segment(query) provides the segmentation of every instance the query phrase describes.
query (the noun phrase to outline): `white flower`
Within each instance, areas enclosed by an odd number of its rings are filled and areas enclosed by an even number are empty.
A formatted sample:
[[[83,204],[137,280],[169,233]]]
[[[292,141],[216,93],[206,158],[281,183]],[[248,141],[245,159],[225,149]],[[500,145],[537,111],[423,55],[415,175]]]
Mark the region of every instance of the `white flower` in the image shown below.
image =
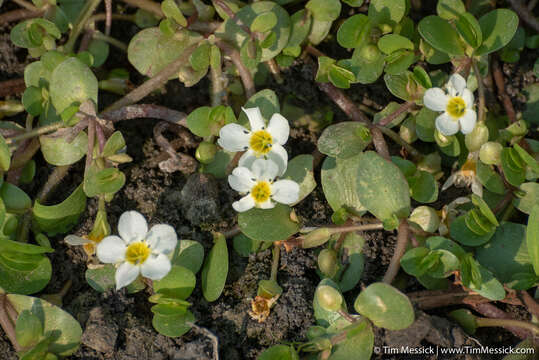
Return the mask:
[[[153,280],[159,280],[166,276],[171,269],[171,263],[167,255],[173,252],[177,243],[177,236],[173,227],[164,224],[154,225],[149,232],[147,222],[141,214],[135,211],[128,211],[121,214],[118,224],[118,232],[120,236],[106,236],[97,246],[96,254],[99,260],[104,263],[110,263],[118,265],[115,275],[116,288],[120,289],[128,285],[140,275]]]
[[[259,108],[251,108],[247,109],[243,108],[249,120],[251,130],[248,130],[242,126],[237,124],[228,124],[221,128],[218,141],[219,145],[226,150],[231,152],[246,151],[241,157],[238,164],[241,167],[250,168],[256,159],[261,157],[274,161],[278,166],[279,170],[278,175],[282,175],[285,171],[287,166],[288,156],[286,151],[283,147],[288,138],[290,129],[287,119],[277,113],[272,116],[267,127],[262,116]]]
[[[239,212],[243,212],[255,207],[263,209],[269,209],[275,206],[274,202],[286,204],[293,204],[299,199],[299,186],[296,182],[289,180],[279,180],[274,182],[275,177],[278,175],[279,168],[272,160],[256,159],[252,165],[251,170],[245,167],[236,167],[228,178],[229,183],[232,188],[242,194],[246,195],[232,204],[233,208]]]
[[[431,88],[426,91],[423,98],[423,102],[426,107],[435,111],[443,111],[445,112],[436,118],[436,126],[439,132],[446,136],[454,135],[460,129],[463,134],[469,134],[475,127],[477,115],[473,109],[474,101],[474,97],[472,92],[466,88],[466,81],[460,74],[453,74],[446,85],[447,93],[440,88]]]
[[[453,185],[460,187],[470,187],[473,193],[481,197],[483,193],[483,188],[481,183],[477,175],[477,162],[478,152],[474,153],[470,153],[466,161],[459,170],[450,175],[442,187],[442,191],[444,191]]]

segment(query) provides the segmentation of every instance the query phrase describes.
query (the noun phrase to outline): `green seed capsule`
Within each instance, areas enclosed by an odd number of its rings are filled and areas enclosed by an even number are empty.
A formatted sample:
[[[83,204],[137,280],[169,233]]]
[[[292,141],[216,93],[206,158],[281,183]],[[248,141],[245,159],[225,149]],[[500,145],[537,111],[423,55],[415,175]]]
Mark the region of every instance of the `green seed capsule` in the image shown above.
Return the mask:
[[[500,143],[494,142],[486,142],[480,147],[479,157],[482,162],[489,165],[499,165],[501,162],[501,153],[504,147]]]
[[[475,126],[472,132],[465,135],[465,142],[466,146],[470,152],[474,152],[480,149],[482,145],[488,141],[489,136],[489,132],[487,127],[484,123],[480,123]]]
[[[339,291],[332,287],[328,285],[323,285],[318,287],[316,291],[315,296],[320,306],[324,309],[328,311],[338,311],[341,307],[341,305],[343,300],[342,296]]]
[[[326,276],[331,278],[334,277],[338,270],[338,266],[337,253],[334,249],[324,249],[319,253],[318,260],[318,265],[321,272]]]
[[[201,142],[197,148],[195,155],[196,159],[203,164],[207,164],[211,163],[214,159],[217,151],[217,147],[215,144],[208,142],[203,141],[205,142]]]

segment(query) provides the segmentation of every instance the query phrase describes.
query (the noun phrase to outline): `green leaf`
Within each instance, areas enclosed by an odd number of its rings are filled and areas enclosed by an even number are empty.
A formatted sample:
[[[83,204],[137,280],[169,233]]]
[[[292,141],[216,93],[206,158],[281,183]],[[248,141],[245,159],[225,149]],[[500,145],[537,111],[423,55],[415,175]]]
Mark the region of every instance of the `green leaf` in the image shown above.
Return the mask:
[[[427,239],[426,242],[427,247],[432,250],[440,250],[438,249],[446,250],[450,252],[455,255],[459,259],[463,257],[466,253],[463,248],[456,243],[444,237],[438,236],[432,236]]]
[[[0,253],[5,252],[14,252],[22,254],[37,255],[46,253],[50,253],[54,251],[52,248],[30,244],[12,240],[5,238],[0,238]]]
[[[288,179],[298,183],[300,187],[299,198],[292,206],[300,202],[312,192],[316,186],[316,182],[314,178],[313,167],[313,156],[309,154],[304,154],[302,155],[298,155],[288,162],[287,171],[279,178],[284,179]]]
[[[126,181],[125,174],[116,168],[108,168],[100,170],[93,164],[86,172],[83,187],[84,191],[88,197],[93,197],[100,194],[114,194],[122,188]]]
[[[183,266],[173,265],[170,272],[162,279],[153,282],[153,289],[156,293],[164,295],[171,298],[186,299],[188,298],[194,289],[196,283],[196,279],[194,274],[191,270],[184,267]]]
[[[313,19],[311,30],[310,35],[309,33],[308,39],[313,45],[317,45],[323,41],[330,32],[333,21],[322,21]]]
[[[479,21],[483,37],[482,45],[478,48],[475,54],[478,55],[483,55],[491,53],[498,50],[510,42],[514,35],[517,29],[519,21],[518,16],[511,10],[502,8],[493,10],[480,18]]]
[[[385,73],[392,75],[396,75],[405,72],[416,60],[416,56],[412,51],[406,50],[399,50],[386,57],[387,64],[385,68]]]
[[[400,22],[404,16],[406,12],[406,0],[371,0],[368,10],[368,17],[371,22],[376,25],[388,25],[393,26]]]
[[[423,18],[419,23],[418,30],[421,35],[433,48],[451,55],[464,55],[464,51],[460,41],[458,33],[455,30],[447,21],[437,16],[432,15]]]
[[[207,69],[210,64],[210,55],[211,45],[207,42],[203,42],[194,50],[189,59],[189,61],[194,70],[198,71],[202,71]]]
[[[101,154],[103,157],[107,157],[111,156],[115,154],[126,147],[125,139],[120,131],[115,131],[108,139],[105,145]]]
[[[351,71],[344,68],[336,64],[332,64],[329,69],[329,80],[338,88],[346,89],[350,88],[350,84],[355,81],[355,75]]]
[[[434,142],[435,120],[438,115],[438,113],[423,106],[416,116],[416,133],[419,139],[426,142]]]
[[[373,351],[374,339],[374,334],[370,324],[363,322],[358,325],[351,325],[347,330],[347,335],[346,339],[336,344],[333,348],[330,358],[332,360],[368,359],[370,359]]]
[[[517,152],[511,148],[503,148],[501,155],[501,164],[504,176],[508,182],[512,185],[517,187],[521,185],[525,180],[525,169],[524,164]]]
[[[115,276],[116,268],[111,264],[106,264],[99,267],[92,268],[88,268],[85,273],[85,278],[88,284],[95,290],[99,292],[104,292],[115,287]]]
[[[313,304],[314,314],[317,324],[327,328],[327,332],[336,332],[342,329],[351,324],[351,322],[346,319],[336,311],[329,311],[325,309],[318,303],[318,298],[316,294],[313,299]],[[325,286],[330,286],[339,291],[340,291],[339,287],[335,282],[328,278],[324,278],[318,285],[316,291],[315,289],[315,294],[317,290]],[[343,300],[341,307],[342,311],[347,311],[346,305]]]
[[[459,309],[453,311],[449,313],[449,317],[456,321],[468,334],[474,334],[478,326],[477,327],[476,317],[472,314],[470,310],[464,309]]]
[[[395,216],[399,218],[407,218],[410,212],[410,192],[408,184],[402,173],[397,166],[381,157],[376,153],[372,151],[368,151],[360,155],[360,166],[357,173],[357,191],[361,204],[366,207],[368,211],[382,221],[388,220]]]
[[[489,206],[482,198],[475,194],[472,194],[471,197],[472,202],[488,220],[492,225],[499,226],[499,224],[495,216]]]
[[[257,32],[264,33],[271,30],[277,23],[278,19],[274,12],[267,12],[258,15],[253,21],[249,29],[253,32]]]
[[[343,22],[339,29],[337,33],[337,40],[340,45],[345,48],[356,48],[362,46],[367,40],[371,27],[369,20],[367,16],[363,14],[357,14],[350,17]]]
[[[375,326],[391,330],[400,330],[409,327],[414,321],[414,311],[411,303],[407,296],[392,286],[384,283],[378,282],[370,285],[359,294],[354,303],[354,307],[357,312],[372,321]]]
[[[414,44],[407,38],[403,36],[396,34],[388,34],[379,39],[377,45],[380,50],[387,55],[391,54],[400,49],[414,50]]]
[[[188,115],[186,120],[187,126],[192,133],[198,136],[202,137],[206,137],[211,135],[210,126],[212,122],[210,116],[211,108],[207,106],[203,106],[196,109]]]
[[[260,91],[255,94],[247,101],[243,107],[247,109],[257,107],[260,109],[262,116],[267,122],[271,119],[272,115],[280,112],[279,100],[275,92],[269,89],[265,89]],[[243,126],[247,126],[249,123],[248,119],[243,110],[238,117],[238,123]]]
[[[478,21],[472,14],[465,12],[459,16],[456,26],[457,30],[463,39],[471,46],[475,49],[481,45],[482,41],[482,31]]]
[[[504,283],[508,283],[512,281],[515,274],[520,273],[533,273],[533,269],[531,263],[532,252],[528,250],[529,244],[526,243],[526,227],[520,224],[505,222],[498,228],[490,241],[486,244],[476,249],[476,258],[478,262],[492,272],[497,278]],[[533,224],[529,221],[529,225]],[[536,248],[539,244],[535,244]]]
[[[71,229],[77,222],[80,216],[86,208],[86,197],[81,184],[75,189],[71,195],[59,204],[48,206],[40,204],[37,199],[33,208],[33,219],[42,231],[47,233],[50,237],[58,233],[65,233]]]
[[[514,145],[514,149],[518,154],[522,160],[526,163],[526,165],[530,167],[535,173],[539,175],[539,162],[531,155],[519,145],[515,143]]]
[[[526,242],[531,262],[533,266],[536,275],[539,275],[539,204],[536,204],[532,209],[528,221],[528,225],[526,229]]]
[[[408,179],[409,184],[412,198],[417,201],[423,203],[432,203],[438,199],[438,185],[436,180],[432,174],[425,171],[419,171],[412,178]]]
[[[41,145],[41,150],[46,161],[50,164],[57,166],[61,166],[74,164],[85,156],[88,150],[88,139],[87,134],[83,131],[79,132],[77,136],[70,142],[67,142],[65,136],[60,136],[67,133],[71,130],[67,129],[62,129],[57,131],[55,135],[41,135],[39,138]]]
[[[183,27],[187,27],[187,21],[177,5],[174,0],[164,0],[161,4],[161,8],[166,17],[174,19],[175,22]]]
[[[188,47],[199,42],[203,39],[200,34],[183,29],[178,31],[172,37],[164,35],[157,27],[145,29],[137,33],[131,40],[128,47],[128,60],[141,74],[152,77],[179,57]]]
[[[461,0],[439,0],[437,4],[436,10],[439,16],[444,19],[449,20],[458,18],[460,14],[464,13],[466,10],[465,6]]]
[[[299,231],[299,224],[290,219],[291,208],[285,205],[277,204],[273,209],[259,209],[255,208],[248,211],[239,213],[238,218],[238,224],[241,231],[247,236],[255,240],[275,242],[274,241],[284,240]]]
[[[396,111],[400,108],[401,104],[397,103],[398,102],[391,101],[383,110],[375,114],[373,118],[373,123],[378,124],[381,120],[390,115]],[[408,115],[407,112],[403,112],[403,113],[399,115],[388,124],[385,126],[391,128],[400,124],[406,117]]]
[[[44,334],[45,338],[54,335],[54,339],[49,347],[49,351],[60,356],[67,356],[75,352],[78,348],[82,334],[82,330],[79,324],[71,315],[60,308],[49,303],[41,299],[22,295],[8,294],[7,297],[17,312],[20,313],[26,310],[30,311],[40,319],[43,326]]]
[[[363,84],[368,84],[377,80],[383,72],[384,66],[385,66],[384,55],[379,50],[376,45],[365,43],[363,46],[356,48],[349,63],[349,68],[355,73],[357,81]],[[345,60],[341,60],[338,64],[342,64]]]
[[[412,73],[408,71],[398,74],[384,74],[384,80],[386,85],[389,91],[395,96],[403,100],[407,101],[412,100],[415,94],[411,93],[411,87],[408,85],[412,82],[410,78]]]
[[[246,38],[250,37],[238,23],[239,22],[250,28],[254,21],[259,15],[271,12],[276,16],[277,22],[270,32],[270,36],[276,38],[271,45],[262,49],[261,61],[263,62],[271,59],[278,55],[288,43],[291,28],[290,17],[287,11],[273,1],[258,1],[241,8],[235,15],[234,19],[228,19],[216,30],[215,35],[234,44],[239,49],[244,42]],[[219,12],[220,7],[216,6],[217,11]]]
[[[22,190],[18,187],[14,185],[4,181],[0,188],[0,196],[3,201],[7,212],[18,214],[24,213],[31,208],[31,200],[29,196]]]
[[[344,159],[328,157],[324,160],[321,171],[321,182],[326,199],[333,211],[337,211],[343,207],[359,214],[365,211],[365,207],[361,204],[359,195],[358,186],[356,180],[357,173],[361,165],[361,155],[359,154],[349,158]]]
[[[325,129],[319,137],[317,146],[320,152],[326,155],[343,159],[349,158],[360,153],[369,145],[372,140],[370,132],[363,124],[356,122],[342,122],[337,124],[331,125]]]
[[[520,185],[519,189],[525,193],[524,195],[520,195],[514,198],[513,203],[519,210],[529,215],[532,211],[534,205],[539,203],[539,183],[528,182]]]
[[[499,194],[503,194],[506,192],[502,177],[488,165],[485,164],[480,161],[477,161],[476,166],[477,176],[482,185],[490,191]]]
[[[204,249],[202,245],[198,242],[193,240],[181,239],[176,249],[173,257],[171,261],[173,265],[178,265],[186,268],[192,271],[193,274],[196,274],[200,269],[202,265],[204,258]]]
[[[243,257],[248,257],[251,253],[255,253],[269,248],[273,244],[270,242],[265,242],[251,239],[242,233],[240,233],[233,238],[233,246],[235,251]]]
[[[24,48],[33,48],[41,46],[44,40],[35,38],[36,35],[43,36],[42,31],[44,30],[46,33],[54,38],[59,39],[61,35],[60,31],[54,23],[48,20],[41,18],[37,18],[24,21],[18,24],[11,30],[10,37],[11,40],[16,46]]]
[[[484,233],[484,235],[479,235],[473,231],[467,226],[466,221],[466,216],[464,215],[455,219],[450,225],[450,233],[452,238],[462,244],[468,246],[478,246],[484,244],[490,240],[494,234],[496,229],[494,226],[491,231]]]
[[[299,360],[299,357],[293,346],[287,345],[274,345],[261,353],[257,359],[258,360]]]
[[[16,322],[15,333],[17,341],[22,347],[30,347],[38,343],[43,334],[43,325],[38,317],[29,310],[23,310],[18,316]]]
[[[312,22],[312,18],[305,9],[301,9],[295,13],[289,18],[292,24],[291,33],[288,42],[286,46],[283,50],[283,54],[295,57],[299,56],[301,52],[301,45],[305,40],[309,34],[311,28]]]
[[[39,87],[31,86],[27,87],[23,94],[22,99],[22,103],[24,107],[29,114],[33,116],[38,116],[42,113],[43,109],[43,104],[42,91]]]
[[[339,0],[309,0],[305,6],[305,8],[312,12],[313,16],[316,20],[323,21],[331,21],[335,20],[339,17],[341,10],[341,4]]]
[[[479,264],[479,271],[481,275],[481,286],[478,286],[472,282],[468,284],[463,284],[466,286],[480,294],[480,295],[493,301],[498,301],[504,299],[506,295],[503,285],[493,276],[491,272],[484,267]]]
[[[88,66],[76,58],[68,58],[56,67],[52,73],[50,85],[50,96],[52,103],[59,114],[74,103],[82,103],[88,100],[92,100],[97,106],[98,83],[97,79]]]
[[[362,236],[355,232],[347,233],[341,249],[341,258],[347,259],[344,270],[340,276],[339,285],[340,288],[343,293],[353,289],[360,281],[364,266],[365,260],[362,251],[365,240]]]
[[[3,171],[8,171],[10,167],[11,157],[11,153],[7,144],[4,137],[0,134],[0,170]]]
[[[152,324],[155,329],[161,334],[170,337],[179,337],[186,333],[191,329],[192,325],[195,321],[195,317],[188,309],[184,314],[180,314],[173,316],[166,316],[155,314],[152,320]]]
[[[413,276],[418,277],[424,275],[429,268],[429,267],[422,266],[422,261],[430,252],[429,248],[421,247],[417,247],[409,250],[403,255],[400,261],[400,265],[405,272]]]
[[[99,40],[93,39],[90,43],[88,47],[88,51],[90,52],[93,57],[93,67],[99,67],[104,64],[108,57],[109,53],[109,44],[103,40]]]
[[[203,266],[201,278],[203,295],[206,300],[210,302],[217,300],[221,294],[224,288],[228,272],[228,250],[225,237],[220,234],[215,235],[215,242],[206,259]]]

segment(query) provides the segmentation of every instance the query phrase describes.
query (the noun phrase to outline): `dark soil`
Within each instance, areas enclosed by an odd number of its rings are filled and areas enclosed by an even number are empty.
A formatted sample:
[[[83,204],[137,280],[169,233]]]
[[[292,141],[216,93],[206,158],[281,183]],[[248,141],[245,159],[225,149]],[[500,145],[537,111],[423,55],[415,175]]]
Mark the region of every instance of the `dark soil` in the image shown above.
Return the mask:
[[[314,322],[312,304],[314,290],[319,280],[316,270],[315,251],[296,249],[288,253],[282,251],[278,281],[284,291],[266,322],[259,323],[249,318],[250,299],[256,295],[258,280],[269,278],[272,252],[268,250],[242,258],[230,247],[230,270],[223,295],[212,304],[205,301],[198,285],[189,299],[199,327],[206,328],[218,337],[220,358],[226,360],[255,359],[262,350],[273,344],[305,340],[305,332]],[[59,237],[52,239],[55,252],[50,255],[53,265],[53,278],[42,294],[58,292],[69,279],[73,285],[63,300],[64,308],[80,322],[84,331],[81,348],[69,359],[99,360],[103,359],[134,360],[203,360],[212,358],[212,341],[203,331],[194,329],[182,337],[174,339],[157,334],[151,323],[152,315],[146,292],[130,295],[124,292],[111,291],[101,294],[89,287],[84,276],[88,260],[82,249],[68,246]],[[127,148],[134,161],[121,167],[127,178],[126,184],[107,207],[109,224],[115,224],[124,210],[136,209],[146,216],[150,223],[167,223],[174,226],[180,238],[198,240],[208,252],[212,242],[210,230],[226,230],[234,225],[235,214],[230,205],[235,196],[224,180],[208,180],[202,185],[196,176],[190,179],[178,173],[170,174],[162,172],[156,165],[155,159],[161,152],[153,139],[152,130],[156,120],[140,119],[119,124],[118,129],[122,131],[127,142]],[[458,326],[444,318],[448,308],[427,313],[417,310],[417,320],[411,328],[401,331],[376,330],[375,346],[431,346],[456,347],[465,345],[515,345],[519,341],[508,332],[499,328],[479,331],[475,340],[466,335]],[[267,87],[275,90],[281,99],[293,93],[295,103],[306,108],[327,106],[334,110],[336,121],[346,120],[345,116],[313,83],[313,65],[300,63],[283,72],[284,83],[280,84],[269,78]],[[365,286],[380,279],[383,275],[393,252],[395,236],[387,232],[370,232],[365,235],[366,263],[361,285]],[[188,89],[173,80],[166,87],[166,93],[153,95],[143,101],[187,112],[208,102],[208,80],[203,80],[199,85]],[[26,59],[25,52],[18,50],[9,43],[8,29],[0,30],[0,80],[22,77]],[[319,187],[297,207],[298,214],[311,226],[330,223],[331,212]],[[356,102],[363,102],[378,110],[392,99],[381,80],[370,86],[354,85],[348,93]],[[291,139],[287,145],[291,157],[314,150],[318,134],[305,127],[291,130]],[[504,70],[514,91],[508,90],[515,104],[523,103],[518,89],[535,80],[530,67],[505,66]],[[75,188],[82,180],[82,166],[76,166],[51,198],[51,203],[62,200],[66,192]],[[79,224],[72,232],[80,235],[89,233],[97,208],[95,201],[89,201],[88,207]],[[7,339],[0,334],[0,359],[11,360],[17,358]],[[51,167],[43,166],[38,171],[36,183],[25,189],[31,194],[35,194],[50,172]],[[112,67],[129,65],[119,59],[124,55],[112,52]],[[126,25],[121,31],[125,39],[133,35],[135,30]],[[194,197],[185,199],[181,191],[187,185]],[[527,316],[513,308],[505,309],[520,318]],[[417,283],[409,281],[406,289],[417,290]],[[346,296],[353,300],[359,291],[359,287]],[[143,78],[135,74],[131,81],[139,84]],[[379,359],[410,358],[378,355]],[[100,105],[112,102],[110,97],[104,96]],[[454,359],[475,359],[461,356]]]

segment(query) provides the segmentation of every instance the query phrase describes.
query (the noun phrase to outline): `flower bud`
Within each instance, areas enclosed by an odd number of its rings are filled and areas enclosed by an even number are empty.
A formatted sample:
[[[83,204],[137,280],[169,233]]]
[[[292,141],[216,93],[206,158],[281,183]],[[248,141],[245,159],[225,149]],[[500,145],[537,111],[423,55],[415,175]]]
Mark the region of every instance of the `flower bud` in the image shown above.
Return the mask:
[[[417,140],[416,127],[415,119],[413,117],[409,117],[402,123],[399,130],[399,134],[401,138],[409,144]]]
[[[303,248],[311,248],[316,247],[322,245],[328,241],[331,235],[331,232],[329,228],[319,228],[313,231],[312,231],[303,237],[303,240],[301,246]]]
[[[318,265],[321,272],[326,276],[332,278],[337,273],[338,269],[337,252],[332,249],[323,249],[318,256]]]
[[[427,206],[420,206],[415,208],[410,216],[409,220],[414,223],[418,225],[423,230],[427,232],[434,232],[439,228],[440,220],[436,210],[431,207]]]
[[[208,142],[204,141],[199,144],[199,145],[196,150],[195,156],[197,160],[203,164],[207,164],[211,163],[214,159],[217,151],[217,147],[215,144]]]
[[[501,163],[501,153],[504,147],[500,143],[494,142],[487,142],[480,147],[479,157],[482,162],[489,165],[497,165]]]
[[[478,123],[473,130],[469,133],[465,135],[465,142],[466,146],[470,152],[474,152],[480,149],[480,147],[488,141],[489,136],[489,132],[487,126],[483,123]]]
[[[315,295],[319,305],[325,310],[330,311],[338,311],[341,307],[342,302],[343,300],[342,296],[339,291],[331,286],[327,285],[322,285],[317,288]]]

